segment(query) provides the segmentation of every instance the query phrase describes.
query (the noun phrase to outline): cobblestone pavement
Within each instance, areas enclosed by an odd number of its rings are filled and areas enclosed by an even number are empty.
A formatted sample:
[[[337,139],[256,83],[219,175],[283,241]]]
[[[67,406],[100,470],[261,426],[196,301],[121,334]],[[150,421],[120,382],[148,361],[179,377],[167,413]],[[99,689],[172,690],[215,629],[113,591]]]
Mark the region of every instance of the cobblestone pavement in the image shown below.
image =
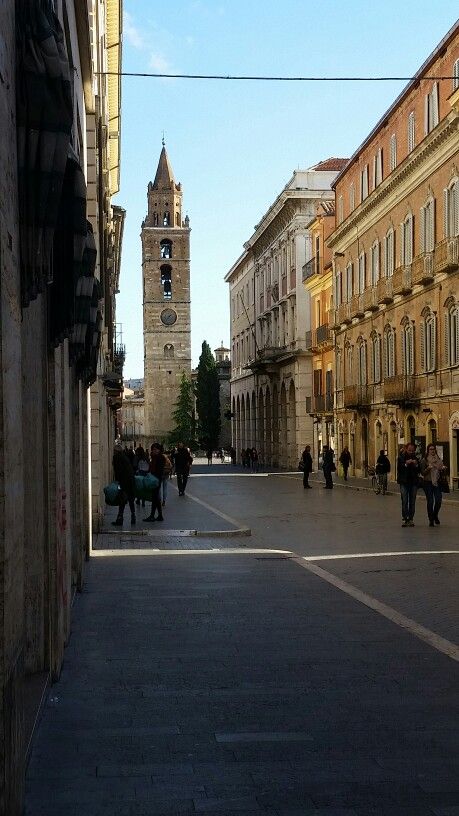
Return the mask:
[[[203,539],[172,536],[145,543],[128,535],[103,537],[111,554],[98,550],[90,563],[86,585],[74,606],[72,634],[61,678],[51,689],[29,767],[27,816],[133,816],[185,814],[303,816],[459,816],[458,731],[458,661],[299,564],[313,564],[451,641],[457,638],[457,554],[445,551],[457,550],[458,509],[445,506],[440,529],[426,528],[420,504],[415,529],[400,529],[398,499],[343,491],[302,490],[301,482],[282,477],[190,479],[190,493],[252,528],[252,537]]]

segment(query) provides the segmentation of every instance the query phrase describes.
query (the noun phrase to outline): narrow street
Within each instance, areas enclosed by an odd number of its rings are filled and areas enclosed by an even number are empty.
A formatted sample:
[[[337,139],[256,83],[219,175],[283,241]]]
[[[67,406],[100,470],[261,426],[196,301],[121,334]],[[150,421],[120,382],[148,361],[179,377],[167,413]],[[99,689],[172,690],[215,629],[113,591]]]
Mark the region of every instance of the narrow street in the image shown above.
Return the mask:
[[[179,499],[171,481],[163,532],[157,524],[148,536],[141,529],[113,533],[108,513],[106,531],[98,535],[82,594],[75,598],[71,636],[60,680],[50,690],[28,769],[27,816],[129,816],[186,814],[304,816],[453,816],[459,814],[458,733],[458,620],[455,602],[459,563],[457,541],[458,503],[444,503],[440,528],[428,528],[424,499],[419,497],[414,529],[401,529],[399,498],[339,487],[325,492],[318,476],[311,491],[304,491],[299,476],[233,473],[220,467],[195,469],[185,499]]]

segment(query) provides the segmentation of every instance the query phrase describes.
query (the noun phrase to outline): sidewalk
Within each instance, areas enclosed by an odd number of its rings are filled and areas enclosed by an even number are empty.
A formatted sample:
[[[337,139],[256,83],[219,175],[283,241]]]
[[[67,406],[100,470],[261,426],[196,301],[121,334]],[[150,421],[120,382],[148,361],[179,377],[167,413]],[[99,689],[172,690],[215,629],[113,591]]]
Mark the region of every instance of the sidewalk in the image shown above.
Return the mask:
[[[457,812],[459,790],[455,760],[457,699],[455,663],[281,556],[215,553],[147,556],[91,558],[84,592],[76,599],[71,636],[60,681],[52,687],[36,740],[28,772],[26,816],[234,816],[446,816]]]

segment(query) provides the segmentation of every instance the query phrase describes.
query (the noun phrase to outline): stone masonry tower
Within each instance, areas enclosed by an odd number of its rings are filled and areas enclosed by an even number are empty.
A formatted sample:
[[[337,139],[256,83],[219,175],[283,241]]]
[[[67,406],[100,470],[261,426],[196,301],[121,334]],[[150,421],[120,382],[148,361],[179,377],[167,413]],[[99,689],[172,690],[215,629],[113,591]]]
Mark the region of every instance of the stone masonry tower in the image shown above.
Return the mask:
[[[163,441],[173,427],[172,411],[177,400],[182,373],[191,375],[190,267],[190,232],[188,216],[182,222],[182,185],[175,182],[163,139],[163,144],[154,182],[148,184],[148,214],[141,227],[143,280],[145,440],[148,444],[156,440]]]

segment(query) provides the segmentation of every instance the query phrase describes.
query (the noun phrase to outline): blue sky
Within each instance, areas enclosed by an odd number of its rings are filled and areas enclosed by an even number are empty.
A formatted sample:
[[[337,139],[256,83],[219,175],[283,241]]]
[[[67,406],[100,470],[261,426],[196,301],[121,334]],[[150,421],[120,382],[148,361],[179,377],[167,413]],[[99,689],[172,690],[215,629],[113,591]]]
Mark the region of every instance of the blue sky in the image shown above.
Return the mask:
[[[184,206],[191,222],[192,346],[193,365],[197,363],[203,339],[214,348],[229,341],[229,304],[224,275],[242,251],[242,245],[296,168],[306,168],[330,156],[349,157],[406,83],[402,82],[265,83],[200,81],[127,77],[123,79],[121,190],[115,201],[127,209],[117,316],[127,349],[125,377],[143,377],[142,302],[140,227],[146,212],[146,189],[156,172],[163,130],[176,181],[182,182]],[[148,0],[124,0],[123,70],[144,72],[338,76],[411,76],[457,19],[456,2],[417,0],[374,2],[329,0],[326,4],[288,0],[282,2],[183,0],[165,4]]]

